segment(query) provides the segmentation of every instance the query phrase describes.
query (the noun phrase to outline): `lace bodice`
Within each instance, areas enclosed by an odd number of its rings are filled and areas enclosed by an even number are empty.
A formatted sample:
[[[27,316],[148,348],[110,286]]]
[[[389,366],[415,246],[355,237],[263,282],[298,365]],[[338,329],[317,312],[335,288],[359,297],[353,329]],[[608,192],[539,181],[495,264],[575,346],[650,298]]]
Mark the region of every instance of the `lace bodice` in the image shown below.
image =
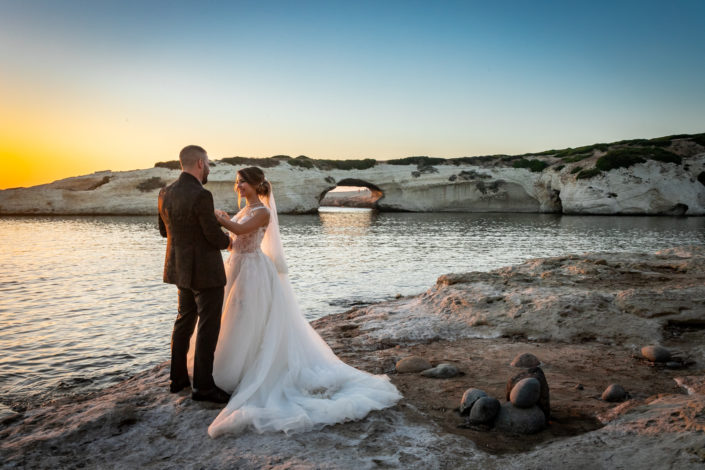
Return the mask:
[[[266,225],[250,233],[239,235],[231,234],[233,241],[232,248],[235,253],[251,253],[260,249],[260,246],[266,230]],[[261,210],[268,211],[267,207],[263,205],[259,205],[255,206],[247,206],[241,210],[231,219],[238,223],[242,223],[254,216],[256,212]]]

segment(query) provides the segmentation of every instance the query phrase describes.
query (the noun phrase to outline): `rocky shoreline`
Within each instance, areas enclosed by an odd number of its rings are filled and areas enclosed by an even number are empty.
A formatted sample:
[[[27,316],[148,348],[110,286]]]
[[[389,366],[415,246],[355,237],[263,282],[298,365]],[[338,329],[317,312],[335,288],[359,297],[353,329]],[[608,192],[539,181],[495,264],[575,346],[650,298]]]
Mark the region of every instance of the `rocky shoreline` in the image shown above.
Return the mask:
[[[57,401],[19,413],[5,412],[0,420],[0,461],[3,468],[354,468],[701,468],[705,460],[705,247],[677,247],[655,253],[601,253],[536,259],[487,273],[444,274],[426,293],[360,308],[319,319],[312,323],[345,362],[374,373],[387,373],[405,397],[396,407],[371,414],[363,421],[346,423],[303,434],[248,434],[210,439],[205,432],[220,407],[192,401],[187,393],[169,395],[167,363],[99,392]],[[516,434],[487,426],[468,426],[458,409],[463,393],[470,388],[481,389],[504,403],[506,381],[518,372],[509,363],[522,352],[538,357],[550,388],[551,412],[548,427],[532,435]],[[446,379],[396,371],[398,361],[411,356],[422,357],[432,365],[451,363],[461,374]],[[682,368],[669,368],[642,358],[641,346],[659,344],[688,359]],[[605,387],[618,382],[630,394],[627,400],[614,403],[600,398]]]

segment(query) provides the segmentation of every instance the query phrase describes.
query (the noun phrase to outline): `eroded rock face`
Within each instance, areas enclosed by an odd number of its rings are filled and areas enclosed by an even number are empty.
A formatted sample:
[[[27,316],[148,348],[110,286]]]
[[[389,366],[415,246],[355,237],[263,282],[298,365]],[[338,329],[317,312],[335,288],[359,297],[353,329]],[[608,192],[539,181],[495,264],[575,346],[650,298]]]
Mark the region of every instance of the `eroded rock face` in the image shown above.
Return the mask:
[[[384,195],[375,203],[380,210],[484,212],[553,212],[571,214],[620,214],[705,215],[705,186],[696,179],[705,168],[705,154],[693,151],[685,156],[683,165],[650,161],[625,169],[612,170],[589,179],[577,179],[571,171],[576,165],[568,165],[560,170],[548,169],[538,173],[496,162],[469,164],[441,164],[419,170],[416,165],[393,165],[381,163],[364,170],[319,169],[294,166],[285,161],[264,170],[274,189],[279,212],[302,213],[315,211],[326,192],[342,181],[356,180],[368,183]],[[179,178],[180,170],[159,167],[150,169],[116,172],[107,171],[65,179],[44,185],[0,191],[0,214],[157,214],[157,194],[160,187]],[[216,207],[232,212],[238,207],[233,185],[237,170],[247,165],[233,165],[216,160],[206,187],[213,193]],[[579,162],[586,167],[593,165],[598,155]]]
[[[378,341],[386,338],[397,343],[410,343],[438,338],[486,338],[517,335],[532,340],[577,342],[591,340],[640,348],[646,344],[657,344],[663,342],[665,329],[671,324],[700,325],[705,322],[705,246],[692,246],[664,250],[654,254],[634,253],[605,253],[565,256],[530,260],[519,265],[490,271],[442,275],[436,285],[423,294],[364,309],[370,331],[368,335],[358,337],[357,341]],[[705,346],[689,352],[695,360],[705,362]],[[392,316],[383,315],[385,308],[399,312]],[[658,299],[664,299],[665,307]]]

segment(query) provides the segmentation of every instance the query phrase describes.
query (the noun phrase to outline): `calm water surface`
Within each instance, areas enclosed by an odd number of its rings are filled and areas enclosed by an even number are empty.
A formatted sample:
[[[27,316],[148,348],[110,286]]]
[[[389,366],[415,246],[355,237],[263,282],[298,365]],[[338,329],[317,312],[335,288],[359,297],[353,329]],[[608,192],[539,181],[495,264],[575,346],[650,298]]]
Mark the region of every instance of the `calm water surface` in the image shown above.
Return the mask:
[[[155,217],[114,217],[0,217],[0,403],[16,407],[68,393],[100,388],[167,359],[176,305],[176,288],[161,282],[165,242],[158,233]],[[439,275],[451,272],[486,271],[530,258],[596,251],[650,251],[682,244],[702,244],[705,240],[705,218],[613,217],[522,214],[376,213],[363,210],[335,210],[312,215],[279,217],[292,283],[308,319],[346,310],[353,305],[422,292],[431,286]]]

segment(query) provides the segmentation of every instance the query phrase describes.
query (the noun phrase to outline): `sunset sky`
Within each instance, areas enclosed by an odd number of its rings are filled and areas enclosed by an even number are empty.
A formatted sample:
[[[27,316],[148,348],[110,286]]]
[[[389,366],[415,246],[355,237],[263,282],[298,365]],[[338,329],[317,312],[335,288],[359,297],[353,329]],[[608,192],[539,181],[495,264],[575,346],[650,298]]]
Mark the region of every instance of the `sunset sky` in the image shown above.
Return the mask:
[[[215,159],[235,155],[263,157],[279,154],[317,158],[397,158],[415,155],[450,157],[537,151],[633,138],[705,132],[705,1],[464,1],[255,1],[239,2],[0,0],[0,154],[4,167],[0,175],[0,188],[32,185],[96,171],[148,168],[158,161],[174,160],[183,145],[198,143]]]

